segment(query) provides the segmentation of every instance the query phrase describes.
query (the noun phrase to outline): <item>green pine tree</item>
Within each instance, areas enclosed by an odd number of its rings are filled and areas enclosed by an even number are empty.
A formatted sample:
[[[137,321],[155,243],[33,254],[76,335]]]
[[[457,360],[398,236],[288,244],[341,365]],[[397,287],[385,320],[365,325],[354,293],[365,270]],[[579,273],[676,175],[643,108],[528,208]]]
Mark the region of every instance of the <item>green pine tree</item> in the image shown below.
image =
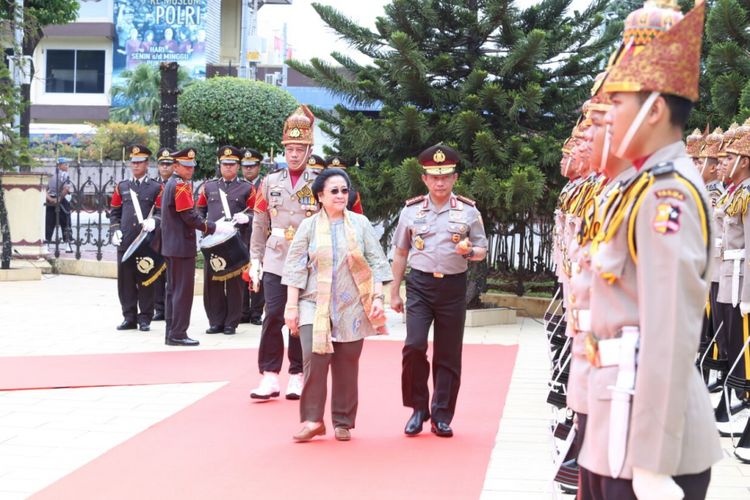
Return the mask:
[[[570,11],[571,0],[547,0],[522,10],[509,0],[393,0],[377,20],[375,32],[357,25],[330,6],[313,4],[320,17],[348,43],[373,60],[364,66],[339,53],[330,54],[347,72],[316,58],[308,64],[290,60],[290,65],[346,100],[350,106],[339,106],[332,112],[314,111],[325,122],[320,126],[334,138],[337,152],[359,160],[361,169],[351,169],[370,219],[385,223],[387,238],[405,199],[425,192],[415,157],[424,149],[437,143],[446,143],[462,153],[461,176],[455,190],[476,200],[489,233],[517,232],[522,238],[540,221],[549,220],[562,179],[559,174],[560,147],[575,122],[583,101],[588,97],[593,76],[599,71],[620,35],[621,23],[613,22],[608,0],[595,0],[583,11]],[[534,270],[534,253],[523,247],[517,253],[523,269]],[[362,105],[383,105],[378,115],[346,109]],[[490,263],[496,269],[509,264],[498,261]]]

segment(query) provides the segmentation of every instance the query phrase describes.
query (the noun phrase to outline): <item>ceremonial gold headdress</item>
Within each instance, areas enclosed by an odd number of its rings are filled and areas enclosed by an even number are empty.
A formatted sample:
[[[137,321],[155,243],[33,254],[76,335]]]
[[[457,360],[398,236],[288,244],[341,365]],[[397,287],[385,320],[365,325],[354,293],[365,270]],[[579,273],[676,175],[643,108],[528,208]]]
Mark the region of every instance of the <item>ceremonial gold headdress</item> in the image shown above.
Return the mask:
[[[292,144],[313,145],[314,141],[314,125],[315,117],[307,106],[301,104],[287,119],[284,125],[282,141],[282,145]]]

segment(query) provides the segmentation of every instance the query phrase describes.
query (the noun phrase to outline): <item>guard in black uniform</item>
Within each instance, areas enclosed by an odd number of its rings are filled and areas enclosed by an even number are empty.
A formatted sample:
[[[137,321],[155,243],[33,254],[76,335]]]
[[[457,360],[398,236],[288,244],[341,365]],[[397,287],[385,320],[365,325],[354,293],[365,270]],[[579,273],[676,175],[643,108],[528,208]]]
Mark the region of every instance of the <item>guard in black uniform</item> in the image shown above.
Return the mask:
[[[157,151],[157,159],[158,175],[155,180],[164,186],[168,180],[172,176],[174,169],[174,160],[171,153],[168,148],[162,147]],[[163,321],[165,318],[165,301],[166,273],[163,273],[154,283],[155,310],[154,314],[153,321]],[[158,247],[160,249],[161,241],[161,232],[159,228]]]
[[[347,205],[347,209],[359,214],[363,214],[363,206],[362,206],[360,193],[352,187],[349,192],[349,196]],[[345,170],[347,170],[351,163],[339,156],[333,156],[326,159],[326,168],[339,168]]]
[[[454,194],[451,190],[459,175],[454,171],[459,159],[457,151],[442,145],[437,145],[426,150],[417,158],[424,170],[422,178],[430,193],[408,200],[400,215],[399,222],[393,238],[393,281],[391,285],[391,307],[398,312],[403,312],[404,306],[399,291],[408,260],[411,270],[406,279],[406,320],[407,332],[402,361],[402,389],[403,405],[413,409],[413,413],[405,428],[405,434],[412,437],[422,431],[423,422],[432,418],[431,431],[441,437],[451,437],[453,433],[450,424],[454,414],[461,376],[461,357],[466,306],[467,262],[484,260],[487,249],[487,240],[481,216],[472,200]],[[428,384],[430,365],[427,359],[428,333],[434,321],[434,332],[432,373],[434,390],[430,404]]]
[[[236,223],[242,241],[249,244],[250,232],[248,211],[252,211],[255,200],[255,189],[252,184],[237,176],[242,151],[232,146],[221,146],[218,151],[221,179],[206,181],[198,200],[198,209],[202,216],[211,221],[232,220]],[[234,335],[242,313],[243,288],[247,288],[241,277],[242,270],[219,277],[212,272],[211,264],[207,262],[204,266],[204,280],[203,299],[210,326],[205,332],[209,334],[223,333],[229,335]],[[226,208],[222,200],[222,192],[226,198]]]
[[[256,292],[252,291],[249,286],[243,286],[243,297],[242,301],[243,307],[240,323],[250,323],[256,325],[262,325],[262,318],[265,301],[263,291]],[[244,179],[250,183],[256,191],[259,189],[261,181],[260,171],[263,158],[259,151],[249,148],[245,148],[242,152],[242,157],[240,162]],[[252,229],[253,210],[249,210],[247,213],[250,219],[247,243],[249,248]]]
[[[175,165],[175,173],[166,184],[162,196],[162,253],[167,263],[166,324],[165,343],[169,345],[182,346],[198,346],[199,342],[187,336],[194,293],[195,264],[197,244],[195,231],[199,230],[206,234],[218,233],[225,234],[233,231],[233,224],[228,222],[215,223],[205,220],[195,209],[191,181],[195,165],[195,150],[190,147],[174,153]]]
[[[142,145],[131,145],[130,150],[130,158],[132,178],[120,181],[115,187],[111,202],[110,225],[113,244],[118,247],[117,256],[117,275],[118,293],[124,319],[116,330],[126,330],[138,328],[142,331],[149,331],[154,311],[154,293],[153,282],[144,282],[140,280],[135,257],[122,262],[123,255],[142,230],[150,232],[156,229],[159,216],[159,195],[161,191],[161,184],[147,177],[148,161],[152,153],[148,148]]]

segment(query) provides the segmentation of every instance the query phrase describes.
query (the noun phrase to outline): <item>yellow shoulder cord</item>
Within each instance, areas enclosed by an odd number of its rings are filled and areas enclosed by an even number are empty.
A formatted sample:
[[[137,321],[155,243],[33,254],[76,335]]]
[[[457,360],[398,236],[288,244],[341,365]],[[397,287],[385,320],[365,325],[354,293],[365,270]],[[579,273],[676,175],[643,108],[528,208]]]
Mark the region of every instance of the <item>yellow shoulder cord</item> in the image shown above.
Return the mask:
[[[675,179],[685,186],[695,201],[698,209],[702,232],[703,240],[707,256],[710,252],[709,240],[710,242],[710,227],[708,224],[708,207],[697,189],[691,181],[674,171],[673,174]],[[631,212],[628,229],[628,245],[631,257],[636,265],[638,264],[637,251],[637,245],[635,235],[635,223],[637,218],[638,212],[648,190],[645,189],[640,192]],[[701,274],[704,278],[709,266],[709,260],[707,257],[706,262],[706,266]],[[653,184],[655,177],[650,174],[651,181],[649,185]]]

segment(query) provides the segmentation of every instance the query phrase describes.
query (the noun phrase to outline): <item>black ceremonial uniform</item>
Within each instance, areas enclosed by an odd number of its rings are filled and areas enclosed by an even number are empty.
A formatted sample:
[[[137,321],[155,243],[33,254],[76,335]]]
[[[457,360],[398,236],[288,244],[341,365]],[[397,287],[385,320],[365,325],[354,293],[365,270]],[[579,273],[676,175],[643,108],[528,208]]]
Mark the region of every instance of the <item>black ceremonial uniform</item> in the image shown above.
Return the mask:
[[[117,251],[117,273],[118,293],[125,322],[135,325],[136,321],[144,330],[150,323],[154,312],[154,290],[152,281],[146,282],[140,281],[135,258],[131,258],[124,262],[122,260],[123,255],[131,244],[141,232],[142,227],[138,220],[133,200],[131,194],[131,190],[136,193],[143,218],[147,218],[153,207],[153,216],[158,222],[159,210],[158,197],[161,191],[161,185],[145,176],[139,180],[133,179],[121,181],[116,185],[111,204],[110,222],[112,231],[120,230],[122,234],[122,239]],[[163,269],[157,272],[157,276],[164,273]],[[158,227],[153,231],[159,231]]]
[[[235,276],[218,278],[213,275],[210,264],[206,263],[204,267],[204,280],[203,297],[205,310],[211,327],[207,333],[217,333],[221,331],[228,334],[232,334],[240,322],[243,306],[243,289],[248,289],[239,272]],[[226,193],[230,216],[242,211],[251,211],[254,204],[254,185],[237,176],[233,180],[228,182],[223,179],[207,181],[198,202],[198,210],[207,220],[217,221],[225,217],[219,191]],[[250,243],[250,223],[236,225],[243,243]]]
[[[162,197],[162,252],[167,262],[166,327],[165,341],[169,345],[198,345],[197,341],[192,340],[187,337],[194,291],[194,282],[196,251],[197,247],[195,230],[199,230],[207,234],[212,234],[217,227],[214,223],[203,219],[194,207],[194,201],[190,182],[186,182],[175,173],[166,184]],[[179,162],[184,157],[186,164],[194,162],[195,153],[192,149],[175,153],[175,159]]]

